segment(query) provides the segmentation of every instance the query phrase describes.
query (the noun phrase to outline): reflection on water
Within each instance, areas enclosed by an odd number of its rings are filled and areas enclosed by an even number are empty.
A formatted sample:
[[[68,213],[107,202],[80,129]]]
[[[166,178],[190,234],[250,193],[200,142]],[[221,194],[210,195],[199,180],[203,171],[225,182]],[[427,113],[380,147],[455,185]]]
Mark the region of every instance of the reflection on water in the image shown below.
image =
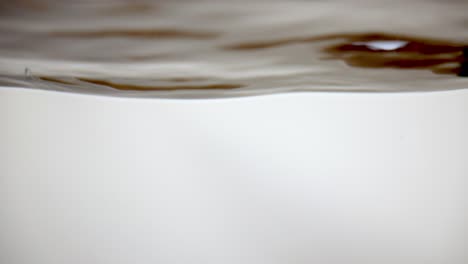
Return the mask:
[[[340,44],[334,44],[323,49],[327,53],[332,55],[331,58],[344,60],[348,65],[367,68],[427,69],[438,74],[452,74],[464,77],[467,60],[466,55],[467,48],[464,44],[446,41],[424,38],[414,38],[406,36],[377,33],[369,34],[338,34],[323,36],[293,38],[266,42],[248,43],[238,44],[227,47],[227,49],[243,51],[250,50],[264,49],[300,43],[306,43],[330,40],[341,40]]]
[[[468,1],[420,0],[333,0],[329,1],[313,0],[157,0],[153,1],[103,0],[93,1],[23,0],[0,3],[0,84],[5,85],[87,93],[142,97],[203,97],[242,96],[269,93],[297,91],[365,91],[369,92],[422,91],[468,88],[468,72],[467,46],[468,34],[466,28]]]
[[[376,35],[358,35],[348,37],[348,42],[332,46],[325,49],[326,52],[333,54],[335,58],[344,60],[348,65],[360,67],[373,68],[422,69],[426,69],[438,74],[451,74],[464,77],[464,67],[466,59],[463,54],[466,49],[463,44],[452,43],[447,41],[440,41],[429,39],[417,39],[404,36],[374,34]]]

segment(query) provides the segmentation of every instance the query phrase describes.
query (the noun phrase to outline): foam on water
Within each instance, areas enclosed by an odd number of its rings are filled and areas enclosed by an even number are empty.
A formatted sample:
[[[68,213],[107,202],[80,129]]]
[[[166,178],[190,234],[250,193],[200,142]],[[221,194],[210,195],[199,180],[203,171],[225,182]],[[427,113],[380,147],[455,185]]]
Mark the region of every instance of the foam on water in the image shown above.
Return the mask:
[[[239,0],[113,1],[105,0],[93,1],[23,0],[0,3],[0,85],[107,95],[141,97],[170,97],[191,98],[239,96],[298,91],[354,91],[377,92],[427,91],[468,88],[468,78],[460,78],[466,74],[466,48],[468,44],[467,15],[468,1],[424,0],[329,0]]]

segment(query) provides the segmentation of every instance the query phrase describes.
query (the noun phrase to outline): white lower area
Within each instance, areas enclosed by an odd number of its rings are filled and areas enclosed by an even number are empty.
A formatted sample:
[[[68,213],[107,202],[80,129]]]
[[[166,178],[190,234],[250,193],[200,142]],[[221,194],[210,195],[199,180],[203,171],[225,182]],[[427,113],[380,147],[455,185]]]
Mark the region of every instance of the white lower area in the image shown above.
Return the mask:
[[[468,90],[427,93],[376,94],[328,93],[299,93],[216,100],[175,100],[110,98],[0,87],[0,263],[11,264],[462,264],[468,263],[468,150]]]

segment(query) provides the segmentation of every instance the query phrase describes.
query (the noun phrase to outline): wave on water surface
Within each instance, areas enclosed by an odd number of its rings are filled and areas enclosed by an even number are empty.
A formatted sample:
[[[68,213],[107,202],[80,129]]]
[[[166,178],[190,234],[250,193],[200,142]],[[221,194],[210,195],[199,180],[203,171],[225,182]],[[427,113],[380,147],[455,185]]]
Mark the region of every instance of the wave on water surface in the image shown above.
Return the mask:
[[[431,91],[468,88],[468,55],[468,33],[466,29],[468,1],[422,0],[333,0],[329,1],[313,0],[168,0],[140,1],[121,0],[117,1],[102,0],[94,1],[23,0],[0,4],[0,85],[8,87],[21,87],[118,96],[190,98],[243,96],[294,91],[352,91],[375,92]]]

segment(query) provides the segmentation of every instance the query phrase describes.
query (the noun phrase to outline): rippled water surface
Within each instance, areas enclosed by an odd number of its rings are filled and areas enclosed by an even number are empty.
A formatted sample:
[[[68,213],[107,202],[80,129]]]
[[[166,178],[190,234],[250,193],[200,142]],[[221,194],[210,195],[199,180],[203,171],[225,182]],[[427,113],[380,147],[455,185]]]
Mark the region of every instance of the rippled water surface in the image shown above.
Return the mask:
[[[0,2],[0,85],[10,87],[24,87],[85,93],[140,97],[209,97],[240,96],[293,91],[365,91],[372,92],[425,91],[468,88],[468,1],[444,0],[178,0],[135,1],[99,0],[64,1],[22,0]]]

